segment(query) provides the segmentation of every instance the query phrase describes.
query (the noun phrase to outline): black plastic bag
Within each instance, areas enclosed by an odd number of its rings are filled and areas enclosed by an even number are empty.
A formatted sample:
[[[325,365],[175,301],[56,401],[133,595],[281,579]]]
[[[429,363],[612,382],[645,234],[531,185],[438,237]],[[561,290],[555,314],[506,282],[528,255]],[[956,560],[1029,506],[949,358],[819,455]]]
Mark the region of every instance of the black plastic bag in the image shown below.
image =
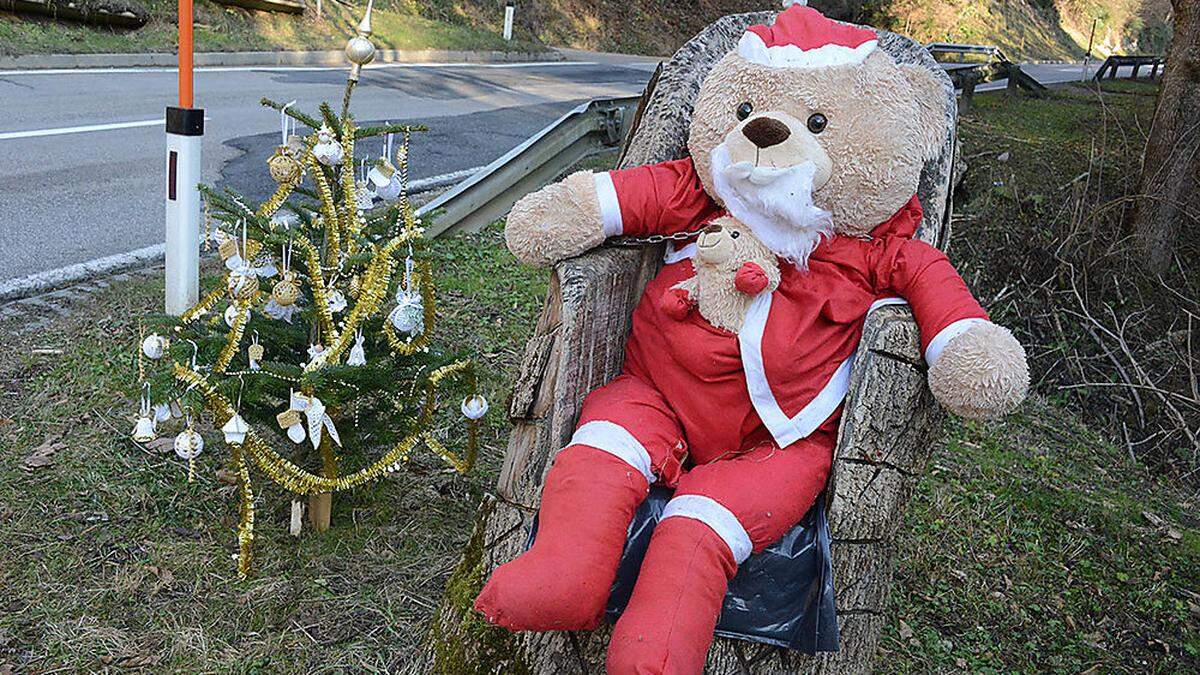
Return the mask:
[[[802,520],[780,540],[743,562],[729,586],[715,633],[720,636],[769,644],[809,654],[838,650],[838,633],[830,551],[830,538],[825,509],[825,497],[823,493]],[[635,514],[608,602],[606,617],[615,622],[630,598],[654,528],[672,494],[671,490],[655,486]],[[536,517],[529,540],[530,545],[536,533]]]

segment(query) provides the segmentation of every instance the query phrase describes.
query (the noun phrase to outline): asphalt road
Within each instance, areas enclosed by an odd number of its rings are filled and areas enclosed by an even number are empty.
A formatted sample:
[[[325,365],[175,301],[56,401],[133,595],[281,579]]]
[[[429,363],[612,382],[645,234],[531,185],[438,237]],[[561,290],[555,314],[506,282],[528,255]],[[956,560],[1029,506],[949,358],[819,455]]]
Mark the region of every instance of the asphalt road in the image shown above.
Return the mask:
[[[26,276],[161,244],[163,237],[164,138],[161,123],[164,107],[173,103],[176,82],[173,70],[137,68],[64,71],[0,71],[0,250],[0,288]],[[359,121],[426,122],[432,131],[416,136],[412,150],[414,180],[487,164],[584,99],[639,93],[656,61],[573,53],[569,62],[530,64],[385,65],[365,71],[352,107]],[[296,99],[299,107],[313,112],[321,100],[340,101],[346,70],[323,67],[242,68],[202,68],[196,77],[196,101],[207,113],[203,181],[234,186],[252,198],[263,198],[273,187],[264,166],[279,138],[279,114],[257,104],[263,95],[281,101]],[[1031,75],[1046,84],[1080,79],[1079,64],[1025,65]],[[981,86],[980,90],[1004,87],[1003,81]],[[383,148],[367,146],[373,155]]]
[[[161,69],[100,69],[50,72],[0,72],[0,251],[0,282],[162,243],[165,163],[163,110],[174,102],[175,72]],[[585,99],[640,93],[654,64],[580,62],[521,64],[380,67],[366,70],[355,93],[352,108],[358,121],[422,122],[432,131],[417,135],[412,146],[413,178],[429,177],[488,163]],[[313,112],[320,100],[340,101],[345,79],[344,68],[205,68],[196,74],[196,101],[206,114],[203,181],[231,185],[259,199],[272,188],[264,166],[279,138],[279,114],[257,103],[264,96],[283,101],[296,99],[298,107]],[[373,155],[383,148],[367,146]]]

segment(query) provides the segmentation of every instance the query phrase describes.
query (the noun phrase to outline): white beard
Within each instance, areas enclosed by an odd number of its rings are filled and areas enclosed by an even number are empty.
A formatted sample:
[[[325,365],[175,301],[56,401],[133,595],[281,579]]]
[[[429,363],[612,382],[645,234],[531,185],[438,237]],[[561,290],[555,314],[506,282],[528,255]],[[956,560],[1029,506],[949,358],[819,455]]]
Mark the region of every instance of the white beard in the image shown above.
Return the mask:
[[[809,162],[783,168],[759,167],[749,162],[732,163],[726,146],[723,142],[712,151],[711,158],[714,189],[732,216],[749,226],[756,236],[778,256],[793,263],[802,270],[807,268],[807,260],[822,238],[833,234],[831,213],[813,204],[812,196],[815,165]]]

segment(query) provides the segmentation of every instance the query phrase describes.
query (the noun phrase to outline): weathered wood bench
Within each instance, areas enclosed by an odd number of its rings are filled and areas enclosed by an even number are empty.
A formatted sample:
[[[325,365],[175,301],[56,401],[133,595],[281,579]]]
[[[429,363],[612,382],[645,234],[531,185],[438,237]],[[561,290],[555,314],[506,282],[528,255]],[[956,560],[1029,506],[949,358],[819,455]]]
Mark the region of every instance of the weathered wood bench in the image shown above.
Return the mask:
[[[451,580],[431,634],[421,671],[460,673],[601,673],[609,628],[587,633],[512,633],[486,626],[469,608],[491,570],[522,552],[539,500],[541,482],[555,454],[571,436],[585,395],[619,373],[632,310],[644,287],[661,265],[662,248],[642,249],[602,248],[556,266],[541,318],[526,349],[509,410],[514,425],[495,494],[486,498],[479,511],[475,532]],[[708,673],[869,672],[882,628],[891,584],[895,534],[914,482],[925,467],[941,414],[928,391],[916,326],[906,308],[889,305],[872,314],[866,324],[844,416],[831,479],[830,523],[841,642],[840,652],[813,657],[737,640],[717,639],[709,653]],[[772,12],[725,16],[683,46],[663,67],[621,162],[628,167],[683,157],[692,107],[701,83],[713,65],[734,46],[747,25],[772,22]],[[919,63],[942,75],[949,130],[940,157],[926,165],[918,192],[926,213],[917,237],[938,246],[947,239],[955,146],[956,108],[952,84],[921,45],[898,35],[880,32],[880,46],[902,62]]]

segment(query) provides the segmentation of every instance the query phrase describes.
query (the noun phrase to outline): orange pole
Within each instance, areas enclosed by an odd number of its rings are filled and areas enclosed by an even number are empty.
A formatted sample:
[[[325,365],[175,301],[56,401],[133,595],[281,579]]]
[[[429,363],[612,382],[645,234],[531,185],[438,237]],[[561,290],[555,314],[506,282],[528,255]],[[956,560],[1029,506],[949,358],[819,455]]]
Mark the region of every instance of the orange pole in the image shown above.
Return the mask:
[[[193,0],[178,0],[178,33],[179,37],[178,52],[179,104],[180,108],[192,108],[194,103],[193,86]]]

